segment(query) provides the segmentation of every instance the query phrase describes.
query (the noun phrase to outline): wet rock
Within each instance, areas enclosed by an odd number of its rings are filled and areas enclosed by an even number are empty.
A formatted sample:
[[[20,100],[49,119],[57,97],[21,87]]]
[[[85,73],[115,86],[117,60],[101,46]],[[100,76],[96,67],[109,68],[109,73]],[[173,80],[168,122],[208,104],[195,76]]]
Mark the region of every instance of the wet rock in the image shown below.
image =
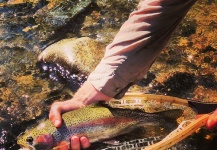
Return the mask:
[[[41,0],[8,0],[7,3],[9,5],[21,4],[26,3],[32,3],[36,4]]]
[[[185,73],[176,73],[172,75],[168,80],[163,83],[165,87],[164,88],[165,91],[167,91],[167,93],[171,94],[171,93],[175,95],[176,96],[177,96],[181,95],[187,91],[192,90],[195,86],[195,78],[193,74]]]
[[[23,48],[19,48],[15,47],[14,48],[6,47],[2,47],[0,53],[1,57],[0,58],[0,117],[0,149],[7,149],[16,143],[16,137],[20,132],[24,130],[25,124],[23,126],[22,122],[29,122],[38,118],[42,116],[48,112],[50,104],[55,100],[58,100],[54,98],[52,100],[51,98],[62,94],[63,95],[67,94],[68,95],[73,93],[69,91],[65,91],[64,86],[57,82],[53,82],[47,79],[39,78],[40,70],[36,66],[37,58],[36,54]],[[49,104],[44,100],[50,99]],[[14,149],[18,149],[15,144]],[[54,91],[61,91],[59,92],[52,92]],[[54,93],[51,96],[50,93]],[[61,99],[61,95],[59,98]]]
[[[45,24],[50,27],[54,27],[56,28],[65,25],[68,21],[74,17],[82,11],[89,5],[90,5],[92,1],[90,0],[81,0],[83,1],[76,0],[72,1],[58,0],[60,1],[54,0],[56,1],[50,1],[49,4],[44,7],[36,12],[34,16],[36,18],[36,22],[39,24]]]
[[[93,39],[86,37],[81,37],[83,38],[74,39],[76,38],[66,39],[62,40],[56,43],[51,45],[44,50],[39,56],[39,61],[38,65],[41,69],[41,73],[42,72],[46,73],[46,77],[47,76],[54,81],[66,84],[72,91],[76,91],[86,80],[90,72],[94,70],[96,66],[100,61],[104,54],[105,45]]]
[[[102,44],[94,40],[87,37],[81,37],[83,38],[74,39],[76,38],[66,39],[62,40],[56,43],[51,45],[42,52],[39,57],[39,60],[46,62],[58,64],[62,66],[73,74],[81,74],[88,75],[94,69],[101,59],[103,57],[104,53],[105,45]]]
[[[111,42],[114,36],[117,32],[119,28],[122,24],[128,17],[130,12],[136,7],[138,1],[134,1],[122,0],[117,2],[115,1],[95,1],[91,0],[77,1],[68,1],[64,0],[58,1],[37,1],[39,0],[31,1],[22,1],[13,0],[9,1],[0,7],[0,12],[2,12],[0,17],[4,22],[0,27],[0,32],[2,32],[0,39],[9,39],[6,41],[0,41],[2,45],[10,46],[8,43],[10,38],[10,42],[14,43],[20,40],[20,44],[17,44],[17,46],[27,48],[30,50],[37,52],[51,44],[64,38],[79,36],[88,36],[97,39],[103,43],[107,43]],[[120,6],[123,9],[120,13]]]
[[[37,5],[35,6],[31,3],[25,2],[27,3],[19,3],[17,0],[16,4],[10,3],[12,4],[5,4],[4,6],[0,7],[1,17],[0,15],[1,20],[0,29],[1,36],[0,37],[0,41],[1,47],[8,47],[12,48],[17,47],[27,49],[30,51],[34,51],[33,49],[35,45],[39,44],[38,43],[33,41],[27,41],[23,31],[27,26],[34,26],[35,24],[33,17],[32,17],[36,10],[40,8],[41,7]]]
[[[72,91],[77,91],[80,86],[86,81],[87,77],[87,75],[83,74],[80,73],[82,72],[73,72],[73,73],[66,69],[66,68],[70,68],[70,66],[66,66],[64,67],[58,64],[44,62],[40,62],[36,65],[38,65],[40,69],[41,67],[41,73],[43,73],[45,78],[49,78],[54,81],[57,82],[65,84],[69,86]]]
[[[135,0],[131,1],[127,0],[118,0],[120,1],[112,0],[95,0],[91,8],[93,9],[84,19],[80,32],[82,36],[87,36],[92,37],[102,42],[107,44],[111,42],[121,26],[128,18],[130,13],[135,9],[139,1],[140,0]]]
[[[39,116],[47,110],[49,106],[44,105],[43,99],[49,98],[48,97],[49,93],[53,90],[50,88],[51,84],[45,80],[37,79],[32,76],[33,75],[29,75],[27,76],[12,76],[13,80],[14,81],[8,81],[5,83],[7,87],[4,87],[0,88],[2,94],[0,94],[0,98],[2,99],[1,108],[1,113],[9,115],[13,120],[15,122],[19,122],[25,120],[30,120]],[[2,118],[3,116],[8,117],[2,114]],[[57,84],[56,87],[58,87]]]
[[[188,92],[193,92],[194,87],[196,86],[195,81],[195,76],[192,74],[187,73],[183,72],[177,72],[173,74],[172,74],[166,78],[169,78],[166,80],[161,84],[158,84],[152,88],[158,91],[158,92],[165,93],[167,95],[171,95],[180,97],[182,95]]]
[[[216,90],[207,88],[203,86],[199,85],[201,86],[197,86],[193,92],[194,96],[192,99],[196,101],[198,101],[208,103],[215,103],[217,102],[216,97],[217,97],[217,93]]]

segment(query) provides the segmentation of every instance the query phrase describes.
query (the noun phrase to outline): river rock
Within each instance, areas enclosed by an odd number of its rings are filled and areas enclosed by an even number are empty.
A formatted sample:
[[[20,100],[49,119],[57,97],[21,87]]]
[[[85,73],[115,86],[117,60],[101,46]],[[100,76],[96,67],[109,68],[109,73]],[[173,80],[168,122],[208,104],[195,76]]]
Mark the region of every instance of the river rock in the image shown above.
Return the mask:
[[[39,24],[44,23],[49,26],[57,28],[57,27],[65,25],[67,22],[82,11],[86,9],[85,8],[91,4],[92,0],[81,0],[83,1],[77,0],[70,1],[62,0],[53,0],[55,1],[50,1],[48,4],[41,9],[36,12],[34,16]]]
[[[40,54],[38,59],[41,61],[46,62],[58,64],[65,67],[65,69],[69,70],[72,73],[78,73],[76,72],[82,73],[87,75],[88,74],[93,70],[100,61],[104,54],[105,45],[90,38],[86,37],[81,37],[83,38],[77,38],[64,39],[58,42],[53,44],[48,47]]]
[[[60,99],[60,97],[68,94],[72,95],[71,91],[68,91],[64,89],[65,86],[47,79],[43,77],[43,74],[41,74],[36,66],[37,58],[37,54],[20,47],[13,47],[14,44],[11,43],[11,47],[1,47],[0,50],[0,114],[0,150],[11,149],[20,149],[17,147],[9,148],[8,144],[9,145],[16,145],[15,137],[19,135],[25,129],[28,124],[27,122],[30,122],[44,115],[48,112],[50,105],[55,100]]]

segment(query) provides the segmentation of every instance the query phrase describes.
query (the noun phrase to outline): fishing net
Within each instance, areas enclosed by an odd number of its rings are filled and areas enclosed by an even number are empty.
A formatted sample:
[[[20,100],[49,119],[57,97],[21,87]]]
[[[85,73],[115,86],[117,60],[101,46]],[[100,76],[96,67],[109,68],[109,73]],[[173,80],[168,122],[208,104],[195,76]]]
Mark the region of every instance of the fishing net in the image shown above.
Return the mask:
[[[183,110],[183,114],[180,118],[176,119],[179,124],[179,126],[173,130],[167,135],[165,137],[161,136],[158,137],[157,140],[147,141],[147,138],[143,138],[143,140],[133,140],[122,143],[118,146],[112,146],[104,148],[103,150],[114,149],[118,149],[120,150],[125,149],[129,149],[133,150],[134,149],[155,150],[166,149],[173,146],[174,145],[185,138],[190,135],[198,128],[204,125],[204,118],[203,121],[199,120],[196,124],[191,124],[194,119],[196,115],[196,113],[193,109],[188,106],[188,102],[187,100],[175,97],[161,95],[157,95],[138,93],[127,93],[123,98],[119,100],[113,99],[109,101],[109,105],[116,108],[129,109],[140,109],[146,112],[151,113],[159,112],[171,109],[181,109]],[[166,147],[165,145],[166,142]],[[154,146],[157,145],[156,147]]]
[[[146,111],[144,112],[152,113],[159,112],[171,109],[181,109],[183,110],[183,114],[181,118],[179,118],[179,121],[187,120],[195,118],[196,114],[196,113],[192,108],[188,106],[188,101],[185,99],[183,99],[175,97],[160,95],[147,94],[139,93],[126,93],[124,97],[123,98],[119,100],[115,99],[113,99],[108,102],[110,106],[117,108],[139,109]]]

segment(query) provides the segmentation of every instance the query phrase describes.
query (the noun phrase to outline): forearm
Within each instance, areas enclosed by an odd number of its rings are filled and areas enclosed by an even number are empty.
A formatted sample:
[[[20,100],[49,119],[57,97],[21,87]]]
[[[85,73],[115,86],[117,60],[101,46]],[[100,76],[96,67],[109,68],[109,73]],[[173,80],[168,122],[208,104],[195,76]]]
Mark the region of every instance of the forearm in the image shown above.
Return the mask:
[[[124,23],[111,44],[107,46],[105,55],[100,63],[93,72],[89,76],[88,80],[96,89],[105,94],[111,97],[113,97],[119,93],[124,89],[133,83],[134,83],[140,79],[145,75],[152,64],[161,51],[166,45],[172,34],[178,25],[191,7],[197,0],[144,0],[139,3],[137,10],[131,13],[129,19]]]

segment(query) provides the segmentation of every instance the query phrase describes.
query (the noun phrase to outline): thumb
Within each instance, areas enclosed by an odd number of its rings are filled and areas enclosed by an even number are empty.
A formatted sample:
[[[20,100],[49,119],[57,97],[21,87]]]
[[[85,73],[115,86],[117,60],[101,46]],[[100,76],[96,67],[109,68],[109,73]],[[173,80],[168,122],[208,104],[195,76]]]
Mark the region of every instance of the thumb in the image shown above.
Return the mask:
[[[216,109],[213,114],[211,114],[206,123],[207,128],[210,129],[214,129],[216,127],[217,123],[217,109]]]
[[[54,102],[51,106],[50,112],[49,114],[49,118],[52,123],[55,127],[60,127],[62,123],[62,118],[61,113],[62,113],[76,109],[84,107],[84,105],[80,102],[74,99],[70,99],[72,100],[69,100],[61,102]]]
[[[52,104],[51,107],[49,114],[49,118],[52,123],[55,127],[60,127],[62,122],[61,111],[61,106],[59,102],[56,102]]]

